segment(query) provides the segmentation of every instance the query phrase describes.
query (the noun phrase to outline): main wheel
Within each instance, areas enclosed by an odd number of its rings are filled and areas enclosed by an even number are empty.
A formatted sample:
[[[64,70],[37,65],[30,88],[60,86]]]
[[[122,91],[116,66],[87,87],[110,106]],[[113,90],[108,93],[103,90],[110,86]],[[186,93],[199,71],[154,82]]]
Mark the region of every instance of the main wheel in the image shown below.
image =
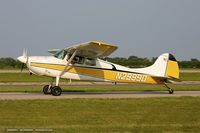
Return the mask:
[[[48,86],[50,85],[45,85],[43,88],[43,93],[46,95],[51,94],[51,89],[53,88]]]
[[[62,92],[62,90],[59,86],[55,86],[53,87],[51,92],[53,96],[60,96]]]

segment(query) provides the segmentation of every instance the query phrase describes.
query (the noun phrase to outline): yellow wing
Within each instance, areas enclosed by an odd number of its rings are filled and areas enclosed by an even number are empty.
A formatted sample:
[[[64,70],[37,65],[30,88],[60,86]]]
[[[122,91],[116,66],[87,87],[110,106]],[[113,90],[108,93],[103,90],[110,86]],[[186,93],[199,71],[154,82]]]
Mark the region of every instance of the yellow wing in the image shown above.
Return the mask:
[[[76,48],[77,50],[77,51],[76,55],[80,56],[93,58],[102,57],[108,56],[115,51],[118,47],[114,45],[102,42],[92,41],[89,42],[80,44],[72,46],[72,47],[64,49],[69,52],[71,51],[73,52]]]

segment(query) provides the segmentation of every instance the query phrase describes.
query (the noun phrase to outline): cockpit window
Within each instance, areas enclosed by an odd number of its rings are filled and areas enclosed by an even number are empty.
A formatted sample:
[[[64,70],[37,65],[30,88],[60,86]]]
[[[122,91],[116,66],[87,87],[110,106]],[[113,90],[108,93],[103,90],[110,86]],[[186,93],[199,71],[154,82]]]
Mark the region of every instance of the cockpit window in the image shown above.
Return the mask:
[[[96,61],[94,59],[86,58],[85,61],[86,66],[87,65],[94,66],[96,65]]]
[[[68,53],[64,50],[60,50],[62,51],[59,51],[53,56],[60,59],[64,59],[66,54]]]
[[[92,59],[84,57],[79,56],[75,56],[73,60],[72,59],[73,64],[78,64],[91,66],[95,66],[96,64],[96,63],[95,59]],[[70,57],[70,56],[69,55],[69,57]]]
[[[78,64],[82,65],[95,66],[96,64],[96,63],[95,59],[84,57],[76,55],[73,59],[72,62],[72,64]],[[72,55],[73,54],[70,54],[65,50],[61,50],[59,51],[53,56],[59,59],[62,59],[62,61],[65,57],[67,53],[68,53],[67,58],[68,61]]]
[[[79,56],[75,56],[73,60],[74,62],[75,63],[80,64],[84,64],[84,57]]]

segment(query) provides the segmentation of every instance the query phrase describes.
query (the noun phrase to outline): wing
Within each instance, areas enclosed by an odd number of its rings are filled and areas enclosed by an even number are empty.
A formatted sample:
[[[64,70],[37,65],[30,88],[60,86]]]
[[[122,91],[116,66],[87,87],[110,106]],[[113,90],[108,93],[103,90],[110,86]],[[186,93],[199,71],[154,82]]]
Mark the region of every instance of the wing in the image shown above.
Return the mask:
[[[77,52],[76,55],[85,57],[96,58],[108,56],[115,51],[118,47],[114,45],[102,42],[92,41],[89,42],[76,45],[73,46],[65,49],[67,51],[73,53],[73,52],[76,48]]]

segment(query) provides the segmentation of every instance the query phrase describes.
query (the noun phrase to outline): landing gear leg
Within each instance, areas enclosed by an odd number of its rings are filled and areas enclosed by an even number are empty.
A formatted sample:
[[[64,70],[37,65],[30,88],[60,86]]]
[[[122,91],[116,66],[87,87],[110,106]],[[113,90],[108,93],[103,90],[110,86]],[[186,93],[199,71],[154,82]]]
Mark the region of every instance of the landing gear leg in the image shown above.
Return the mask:
[[[164,83],[165,87],[168,88],[169,94],[173,94],[174,92],[175,91],[168,86],[166,86],[168,85]]]
[[[53,96],[60,96],[62,92],[62,90],[59,86],[59,81],[60,77],[58,75],[56,78],[56,86],[53,87],[51,93]]]

